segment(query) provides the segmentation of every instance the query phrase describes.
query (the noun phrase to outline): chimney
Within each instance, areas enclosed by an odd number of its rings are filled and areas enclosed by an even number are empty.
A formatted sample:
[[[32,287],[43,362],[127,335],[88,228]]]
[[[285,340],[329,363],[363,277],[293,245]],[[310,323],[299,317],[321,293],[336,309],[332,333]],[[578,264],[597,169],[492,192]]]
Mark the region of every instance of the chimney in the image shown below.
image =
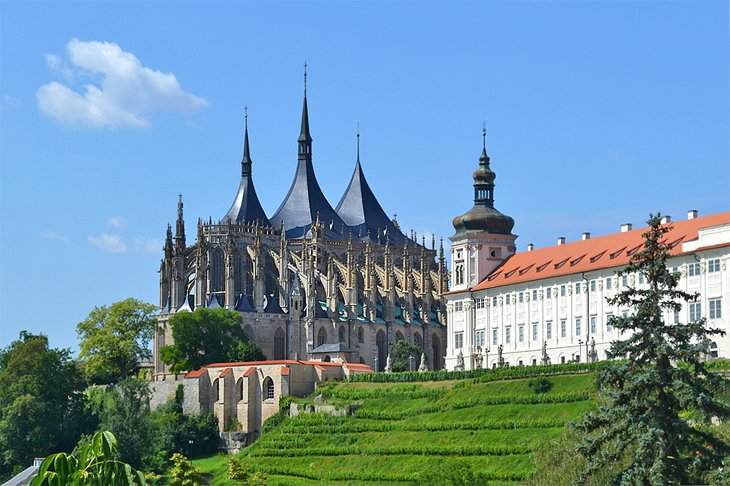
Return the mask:
[[[671,216],[667,215],[664,215],[661,220],[661,224],[666,224],[670,222],[671,222]]]
[[[528,253],[529,251],[533,251],[534,247],[535,246],[531,243],[527,245],[527,249]]]
[[[561,237],[558,237],[557,242],[558,245],[562,245],[565,244],[566,240],[567,239],[563,236],[559,236]]]
[[[591,235],[590,232],[585,232],[583,233],[582,234],[582,240],[586,240],[590,239]]]
[[[694,210],[689,210],[687,214],[687,219],[689,220],[694,219],[698,217],[698,211],[693,209]]]
[[[621,225],[621,232],[627,232],[632,230],[632,224],[630,223],[625,223]]]

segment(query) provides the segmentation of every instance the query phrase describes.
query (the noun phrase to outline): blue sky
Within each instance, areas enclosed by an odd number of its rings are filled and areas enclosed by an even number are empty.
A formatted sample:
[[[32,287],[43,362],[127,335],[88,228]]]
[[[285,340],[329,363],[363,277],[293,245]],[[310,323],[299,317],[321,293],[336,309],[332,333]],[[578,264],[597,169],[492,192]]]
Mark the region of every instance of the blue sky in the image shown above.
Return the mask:
[[[222,218],[233,199],[240,176],[244,106],[248,106],[254,178],[263,207],[272,216],[289,188],[294,172],[302,93],[302,63],[309,62],[309,103],[315,170],[325,193],[334,207],[350,179],[354,164],[356,126],[360,122],[363,169],[382,205],[406,229],[446,237],[453,235],[452,218],[472,207],[471,175],[481,150],[481,123],[486,122],[488,151],[496,174],[496,207],[515,218],[519,249],[552,245],[558,235],[577,240],[585,230],[596,236],[617,231],[622,222],[642,223],[653,210],[684,219],[689,208],[706,215],[730,209],[730,58],[727,2],[340,2],[253,3],[237,2],[1,2],[0,7],[0,164],[0,346],[6,346],[22,329],[49,334],[52,346],[77,348],[75,326],[92,308],[131,296],[158,304],[158,267],[166,224],[174,221],[177,193],[183,194],[189,236],[198,217]]]

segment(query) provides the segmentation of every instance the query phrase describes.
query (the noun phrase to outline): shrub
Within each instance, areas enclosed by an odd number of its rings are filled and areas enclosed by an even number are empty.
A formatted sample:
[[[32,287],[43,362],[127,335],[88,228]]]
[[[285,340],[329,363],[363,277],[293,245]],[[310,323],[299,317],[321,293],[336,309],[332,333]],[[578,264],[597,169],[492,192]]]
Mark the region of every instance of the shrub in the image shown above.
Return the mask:
[[[174,453],[170,460],[174,464],[170,471],[170,486],[196,486],[201,484],[201,478],[202,474],[200,470],[195,467],[186,457],[178,453]]]
[[[249,476],[249,469],[247,465],[243,463],[242,458],[238,457],[229,457],[227,464],[227,479],[232,480],[248,480]]]
[[[548,379],[543,376],[539,376],[529,380],[528,385],[534,393],[541,394],[549,392],[553,387],[553,383]]]

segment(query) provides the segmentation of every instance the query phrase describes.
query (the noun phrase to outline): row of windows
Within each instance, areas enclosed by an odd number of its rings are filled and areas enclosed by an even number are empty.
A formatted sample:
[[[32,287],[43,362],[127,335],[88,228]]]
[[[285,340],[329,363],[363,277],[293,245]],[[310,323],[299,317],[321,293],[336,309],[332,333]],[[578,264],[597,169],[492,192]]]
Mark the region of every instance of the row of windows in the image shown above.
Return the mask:
[[[708,300],[709,311],[708,315],[709,319],[722,319],[722,302],[720,298]],[[689,321],[696,321],[702,318],[702,302],[692,302],[688,304],[689,310]],[[590,315],[589,320],[589,328],[591,336],[597,334],[598,322],[596,315]],[[485,337],[485,330],[476,330],[475,346],[484,347]],[[560,319],[559,324],[559,333],[561,338],[566,338],[568,332],[566,319]],[[545,338],[549,340],[553,338],[553,321],[545,321]],[[538,341],[539,327],[538,323],[531,323],[531,341]],[[517,325],[518,332],[517,337],[519,343],[523,343],[525,339],[525,325]],[[582,332],[582,318],[578,317],[574,322],[575,335],[580,336]],[[463,332],[455,333],[455,348],[463,348]],[[613,313],[606,313],[606,331],[610,333],[614,330],[611,321]],[[512,336],[512,327],[508,325],[505,329],[505,344],[511,344]],[[499,333],[498,328],[492,328],[492,345],[497,346]],[[674,313],[674,323],[680,323],[680,312],[678,308]],[[623,311],[621,316],[626,317],[629,312]]]

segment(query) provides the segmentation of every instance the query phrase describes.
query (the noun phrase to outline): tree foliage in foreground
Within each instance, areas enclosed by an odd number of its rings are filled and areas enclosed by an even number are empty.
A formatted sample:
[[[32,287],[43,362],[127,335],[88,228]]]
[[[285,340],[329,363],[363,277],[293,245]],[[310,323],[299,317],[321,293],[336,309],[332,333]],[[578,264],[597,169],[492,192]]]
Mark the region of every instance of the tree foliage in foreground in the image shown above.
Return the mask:
[[[156,323],[156,306],[133,298],[129,298],[108,306],[95,307],[86,319],[77,325],[77,333],[80,340],[80,351],[79,358],[82,362],[88,379],[93,383],[112,383],[135,375],[142,360],[151,358],[149,344],[154,334]]]
[[[178,372],[194,370],[211,363],[235,361],[256,361],[266,359],[259,347],[249,340],[241,326],[242,318],[239,313],[226,309],[215,309],[199,308],[192,312],[183,312],[173,315],[169,322],[175,344],[161,347],[161,358],[167,364],[172,366],[172,372]]]
[[[393,355],[394,353],[393,368],[393,372],[417,371],[420,363],[421,355],[423,353],[423,349],[419,346],[403,340],[398,340],[393,346]],[[409,357],[413,356],[413,369],[409,369]]]
[[[712,417],[724,418],[730,416],[730,406],[715,397],[722,385],[722,378],[708,371],[701,360],[709,353],[710,336],[724,334],[718,329],[708,329],[704,319],[684,324],[667,324],[664,316],[681,308],[683,302],[694,301],[698,296],[678,290],[679,274],[670,272],[666,265],[670,227],[662,224],[659,214],[650,217],[643,248],[632,257],[630,263],[620,274],[643,273],[647,285],[641,288],[630,288],[609,299],[609,303],[633,311],[625,317],[613,317],[611,324],[627,337],[613,342],[610,351],[612,356],[628,358],[626,362],[612,363],[600,369],[597,376],[598,386],[605,390],[605,400],[596,412],[588,413],[578,429],[586,434],[577,451],[587,459],[587,465],[576,484],[584,484],[589,477],[618,462],[628,464],[612,479],[615,484],[656,485],[704,483],[703,476],[722,467],[724,456],[730,453],[730,446],[707,431]]]
[[[31,482],[31,486],[37,486],[94,485],[146,485],[145,476],[139,471],[134,470],[131,466],[120,461],[116,460],[118,449],[117,440],[111,432],[104,431],[95,433],[90,442],[83,446],[75,454],[56,453],[49,456],[42,462],[37,475]]]
[[[19,338],[0,352],[0,476],[5,476],[16,467],[29,467],[34,457],[45,455],[58,450],[71,450],[84,432],[93,432],[95,424],[85,411],[84,381],[82,373],[76,362],[72,360],[68,349],[53,349],[49,347],[48,338],[42,335],[35,335],[22,331]]]

